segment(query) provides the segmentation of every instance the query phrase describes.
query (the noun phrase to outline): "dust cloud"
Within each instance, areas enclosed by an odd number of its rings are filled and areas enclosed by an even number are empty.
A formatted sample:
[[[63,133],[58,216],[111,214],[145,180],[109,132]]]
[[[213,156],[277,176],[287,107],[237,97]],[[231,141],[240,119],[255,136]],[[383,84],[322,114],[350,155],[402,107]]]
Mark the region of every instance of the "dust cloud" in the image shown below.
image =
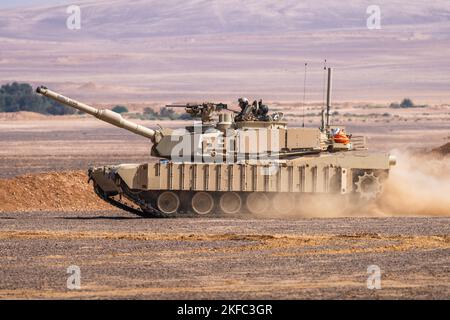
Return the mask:
[[[391,152],[397,157],[397,165],[391,169],[389,178],[384,187],[383,194],[377,202],[375,212],[384,215],[420,215],[443,216],[450,216],[450,157],[438,155],[431,153],[427,155],[415,155],[407,153],[402,153],[398,151]]]
[[[346,198],[339,195],[322,195],[302,196],[293,200],[295,209],[289,213],[277,213],[275,209],[267,213],[259,213],[259,217],[286,218],[315,217],[323,218],[346,217],[375,217],[398,216],[450,216],[450,155],[442,155],[431,152],[427,154],[417,154],[407,153],[403,151],[394,150],[390,152],[397,157],[397,164],[391,168],[389,177],[384,184],[383,192],[375,202],[352,198]]]

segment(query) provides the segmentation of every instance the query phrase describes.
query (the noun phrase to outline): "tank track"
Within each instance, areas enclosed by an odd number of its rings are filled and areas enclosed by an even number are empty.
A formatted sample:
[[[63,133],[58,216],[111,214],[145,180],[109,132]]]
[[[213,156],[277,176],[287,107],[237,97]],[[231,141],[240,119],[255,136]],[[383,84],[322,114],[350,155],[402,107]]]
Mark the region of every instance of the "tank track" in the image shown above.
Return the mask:
[[[123,201],[121,195],[118,201],[113,197],[106,195],[99,187],[94,185],[94,190],[98,197],[104,201],[115,207],[130,213],[137,215],[141,217],[148,217],[159,218],[168,217],[161,212],[153,208],[151,210],[147,210],[137,209],[127,204]]]
[[[144,212],[140,210],[131,207],[125,204],[110,197],[102,195],[95,187],[94,189],[96,194],[104,201],[115,207],[133,214],[140,216],[144,216]]]
[[[108,196],[98,187],[94,186],[94,190],[98,197],[104,201],[117,208],[143,218],[154,218],[158,219],[165,218],[205,218],[209,219],[220,218],[241,218],[251,216],[252,214],[248,212],[232,214],[227,214],[217,211],[212,214],[201,215],[185,211],[181,211],[170,214],[164,213],[155,208],[149,203],[144,201],[138,197],[134,197],[129,194],[123,193],[113,196]],[[139,208],[133,207],[126,202],[131,202],[137,206],[139,205]],[[129,201],[124,201],[124,198]]]
[[[164,213],[157,209],[153,200],[147,199],[147,202],[144,196],[142,196],[142,191],[130,190],[126,184],[121,179],[117,181],[118,189],[119,191],[112,195],[105,192],[98,186],[92,178],[88,182],[92,180],[93,182],[94,192],[104,201],[117,208],[138,216],[145,218],[205,218],[242,217],[251,214],[247,212],[232,214],[226,214],[218,210],[212,214],[202,215],[197,214],[185,209],[174,213]],[[370,200],[374,201],[375,199],[365,199],[358,194],[353,195],[352,201],[356,208],[364,203],[366,205],[371,203]],[[374,175],[365,173],[364,177],[368,176],[372,177]],[[380,188],[377,188],[377,193],[381,193]],[[360,174],[358,177],[361,184]],[[376,181],[379,183],[378,178]],[[376,198],[375,196],[370,198]]]
[[[169,214],[164,213],[153,207],[150,204],[143,201],[137,197],[125,196],[125,194],[121,194],[117,196],[109,196],[104,193],[98,186],[94,185],[94,191],[97,195],[100,198],[104,201],[117,208],[141,217],[146,218],[199,218],[203,217],[196,214],[192,214],[183,212],[179,213]],[[138,209],[127,204],[123,199],[125,197],[130,201],[134,203],[138,203],[141,207]],[[214,217],[218,217],[223,216],[222,214],[215,214]],[[121,187],[127,189],[127,187],[123,183]]]
[[[95,182],[91,175],[91,172],[88,172],[89,177],[88,182],[89,184],[92,180],[94,191],[99,198],[117,208],[138,216],[145,218],[198,218],[203,217],[193,213],[183,212],[178,212],[171,214],[161,212],[150,203],[145,201],[139,197],[139,192],[134,192],[128,188],[124,181],[119,178],[117,182],[120,187],[121,193],[114,195],[109,195],[100,188]],[[214,214],[214,217],[224,216],[222,214]],[[135,206],[130,205],[130,201]],[[129,201],[124,201],[125,198]]]

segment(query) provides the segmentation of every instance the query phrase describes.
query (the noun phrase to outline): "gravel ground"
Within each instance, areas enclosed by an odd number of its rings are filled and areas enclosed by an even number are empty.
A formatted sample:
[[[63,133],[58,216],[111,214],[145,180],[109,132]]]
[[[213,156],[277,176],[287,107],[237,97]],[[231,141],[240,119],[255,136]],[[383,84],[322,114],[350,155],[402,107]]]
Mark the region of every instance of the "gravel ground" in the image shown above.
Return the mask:
[[[366,298],[450,299],[450,218],[356,218],[283,220],[242,218],[146,219],[132,216],[124,212],[97,211],[93,212],[50,212],[4,213],[0,216],[0,298],[58,298],[89,299],[93,298],[208,299],[321,299],[326,298],[339,299]],[[375,264],[381,268],[381,290],[367,289],[367,267]],[[81,271],[81,290],[67,289],[67,268],[72,265],[79,266]]]

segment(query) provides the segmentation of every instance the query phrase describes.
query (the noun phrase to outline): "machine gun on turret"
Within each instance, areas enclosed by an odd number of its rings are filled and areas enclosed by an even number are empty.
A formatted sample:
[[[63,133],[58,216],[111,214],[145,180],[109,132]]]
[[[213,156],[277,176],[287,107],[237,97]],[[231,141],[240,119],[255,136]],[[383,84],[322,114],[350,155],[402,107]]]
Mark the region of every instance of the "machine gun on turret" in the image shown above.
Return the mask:
[[[208,123],[213,121],[212,117],[215,113],[220,112],[225,109],[225,110],[229,110],[227,104],[221,103],[217,103],[206,102],[202,103],[196,103],[178,104],[166,105],[166,107],[175,108],[185,108],[185,111],[189,114],[194,118],[197,117],[201,117],[203,123]],[[237,112],[233,110],[229,111]]]

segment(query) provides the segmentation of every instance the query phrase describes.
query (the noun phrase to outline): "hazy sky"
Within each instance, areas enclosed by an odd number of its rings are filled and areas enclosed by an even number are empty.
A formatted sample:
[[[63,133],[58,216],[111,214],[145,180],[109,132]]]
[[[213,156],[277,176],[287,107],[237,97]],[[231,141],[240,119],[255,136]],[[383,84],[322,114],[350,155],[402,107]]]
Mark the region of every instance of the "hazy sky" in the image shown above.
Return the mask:
[[[71,2],[75,2],[74,1],[66,0],[43,0],[39,1],[33,0],[13,0],[15,1],[7,0],[0,0],[0,7],[3,8],[12,8],[22,6],[34,5],[32,6],[41,5],[49,5],[62,4]]]

